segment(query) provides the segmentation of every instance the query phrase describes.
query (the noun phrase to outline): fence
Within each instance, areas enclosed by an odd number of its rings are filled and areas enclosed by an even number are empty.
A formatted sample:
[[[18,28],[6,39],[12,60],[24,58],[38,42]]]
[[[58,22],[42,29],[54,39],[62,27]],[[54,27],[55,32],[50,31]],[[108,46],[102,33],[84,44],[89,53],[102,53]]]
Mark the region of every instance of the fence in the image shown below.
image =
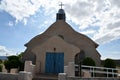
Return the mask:
[[[116,77],[120,77],[120,72],[119,74],[120,70],[120,69],[115,68],[111,68],[101,67],[91,66],[81,65],[81,71],[83,72],[87,71],[88,72],[93,76],[90,77],[96,77],[96,75],[99,76],[96,74],[100,74],[103,75],[99,77],[108,77],[106,78],[110,77],[114,77],[112,78]]]

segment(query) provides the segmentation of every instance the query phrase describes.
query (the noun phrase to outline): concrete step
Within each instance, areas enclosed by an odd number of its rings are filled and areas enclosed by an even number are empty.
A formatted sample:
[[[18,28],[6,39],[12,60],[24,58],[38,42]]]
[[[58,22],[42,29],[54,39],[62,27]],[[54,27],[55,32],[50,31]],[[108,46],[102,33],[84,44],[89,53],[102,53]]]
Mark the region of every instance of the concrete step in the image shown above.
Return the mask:
[[[45,74],[39,74],[35,75],[35,77],[31,80],[58,80],[58,75]]]
[[[52,79],[48,78],[34,78],[31,80],[57,80],[59,79],[55,79],[53,78],[54,79],[50,78]]]

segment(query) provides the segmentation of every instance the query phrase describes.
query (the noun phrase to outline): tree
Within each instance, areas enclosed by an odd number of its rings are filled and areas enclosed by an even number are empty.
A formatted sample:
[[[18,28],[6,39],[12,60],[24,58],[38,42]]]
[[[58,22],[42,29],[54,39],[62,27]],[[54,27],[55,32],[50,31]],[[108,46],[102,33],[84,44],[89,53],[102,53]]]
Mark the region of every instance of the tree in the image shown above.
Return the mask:
[[[116,66],[115,62],[111,59],[106,59],[104,62],[104,67],[111,68],[116,68]],[[110,77],[112,77],[112,74],[107,75]],[[107,70],[110,72],[112,72],[112,70]],[[116,72],[115,70],[114,72]],[[107,76],[106,74],[105,76]],[[106,70],[105,69],[105,71],[106,71]]]
[[[14,56],[10,56],[7,58],[9,59],[4,62],[5,67],[8,71],[9,73],[10,71],[10,69],[15,68],[19,68],[17,69],[22,70],[23,64],[20,60],[18,56],[12,55]]]
[[[25,52],[22,52],[18,55],[19,59],[21,59],[24,53]]]
[[[21,71],[25,70],[24,69],[24,62],[23,64],[22,59],[24,52],[22,52],[18,55],[20,62],[21,60],[21,65],[19,69]]]
[[[82,64],[84,65],[91,66],[95,66],[96,65],[94,60],[92,58],[88,57],[87,57],[83,60]]]
[[[19,58],[20,57],[14,55],[6,57],[9,58],[7,59],[11,61],[12,60],[17,60],[18,62]]]
[[[0,58],[0,72],[2,72],[3,62]]]
[[[0,64],[4,63],[3,62],[0,58]]]
[[[115,62],[111,59],[106,59],[104,62],[104,67],[111,68],[115,68],[116,66]]]
[[[0,72],[2,72],[2,69],[3,65],[1,63],[0,65]]]

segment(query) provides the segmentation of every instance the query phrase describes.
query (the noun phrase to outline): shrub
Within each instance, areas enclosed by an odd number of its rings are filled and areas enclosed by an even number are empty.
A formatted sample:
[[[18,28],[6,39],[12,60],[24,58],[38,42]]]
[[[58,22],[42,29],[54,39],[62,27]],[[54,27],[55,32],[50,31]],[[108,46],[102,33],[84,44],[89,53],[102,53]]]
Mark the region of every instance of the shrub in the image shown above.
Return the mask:
[[[84,59],[82,63],[84,65],[91,66],[95,66],[96,65],[94,60],[92,58],[88,57]]]
[[[111,59],[106,59],[104,62],[104,67],[111,68],[115,68],[116,66],[115,62]]]
[[[20,60],[18,56],[10,56],[7,58],[9,59],[4,62],[5,67],[8,71],[9,73],[10,71],[10,69],[14,68],[18,68],[19,70],[23,70],[23,64]]]
[[[3,67],[1,63],[0,65],[0,72],[2,72],[2,67]]]
[[[3,62],[0,58],[0,64],[4,63]]]
[[[111,68],[116,68],[116,66],[115,62],[111,59],[106,59],[104,62],[104,67]],[[112,77],[112,74],[107,75],[110,77]],[[112,72],[112,70],[107,70],[110,72]],[[106,71],[105,69],[104,71]],[[114,72],[116,72],[115,70]],[[106,74],[105,76],[107,76]],[[115,76],[115,75],[114,74],[114,76]]]

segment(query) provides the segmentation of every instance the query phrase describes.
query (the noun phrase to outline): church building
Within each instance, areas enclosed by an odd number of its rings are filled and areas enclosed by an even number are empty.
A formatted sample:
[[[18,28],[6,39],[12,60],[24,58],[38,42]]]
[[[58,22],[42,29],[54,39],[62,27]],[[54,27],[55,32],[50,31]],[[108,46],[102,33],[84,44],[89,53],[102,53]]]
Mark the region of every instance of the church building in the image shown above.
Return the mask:
[[[95,42],[83,34],[80,33],[75,31],[66,21],[66,17],[65,12],[61,7],[56,15],[56,20],[46,31],[41,34],[38,35],[33,38],[26,44],[24,45],[27,47],[24,53],[23,57],[23,61],[32,61],[32,63],[36,65],[35,68],[36,73],[47,73],[56,74],[64,72],[64,66],[68,65],[69,62],[73,62],[76,64],[80,64],[78,63],[82,61],[87,57],[91,57],[95,62],[97,66],[100,66],[101,61],[100,59],[101,55],[99,53],[96,49],[98,46]]]

